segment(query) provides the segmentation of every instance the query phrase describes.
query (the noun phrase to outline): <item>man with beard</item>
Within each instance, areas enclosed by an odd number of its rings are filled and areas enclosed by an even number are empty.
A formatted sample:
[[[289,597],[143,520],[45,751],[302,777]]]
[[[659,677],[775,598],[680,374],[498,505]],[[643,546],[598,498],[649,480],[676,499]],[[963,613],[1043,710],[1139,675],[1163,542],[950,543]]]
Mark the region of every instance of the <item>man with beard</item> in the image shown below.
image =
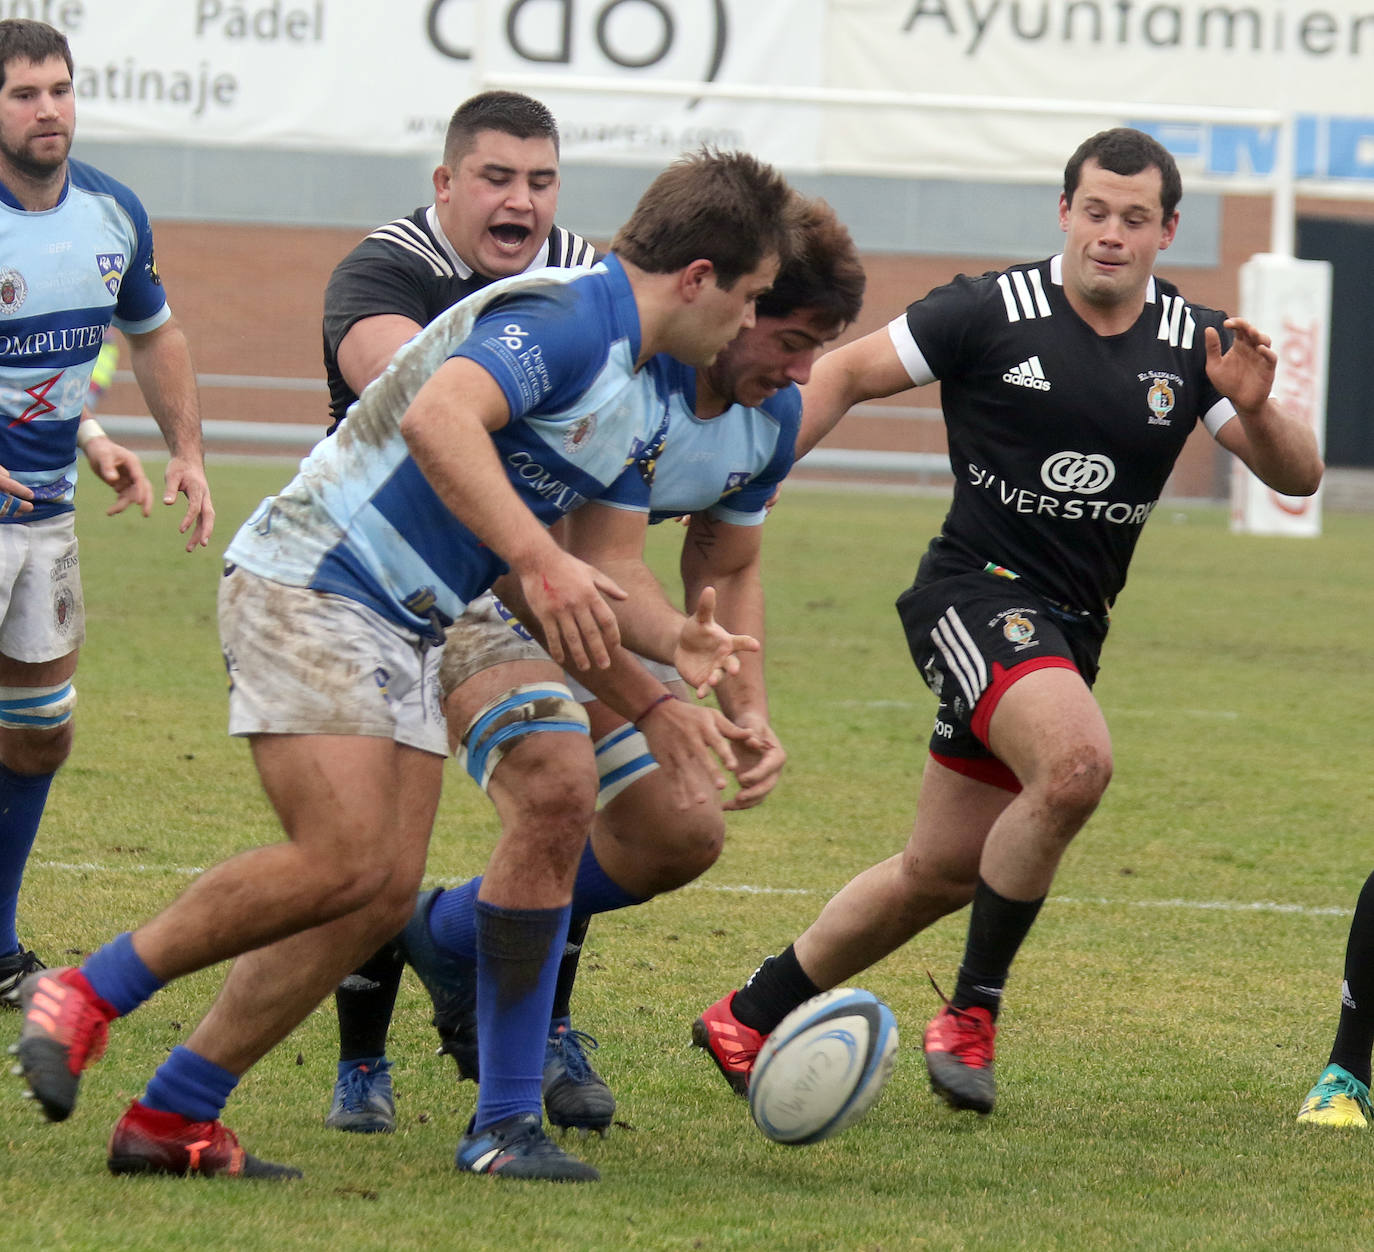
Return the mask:
[[[93,418],[81,419],[92,372],[111,324],[126,334],[135,376],[169,449],[163,503],[185,494],[189,506],[180,526],[189,551],[207,545],[215,520],[204,469],[194,371],[184,335],[172,316],[156,269],[148,214],[131,190],[86,164],[68,159],[76,120],[73,63],[65,35],[40,21],[0,20],[0,285],[0,742],[0,1002],[17,1005],[19,984],[44,963],[19,943],[15,922],[19,889],[54,774],[70,753],[75,692],[73,679],[84,634],[84,613],[73,513],[77,448],[83,450],[93,471],[117,492],[110,514],[136,503],[147,516],[152,495],[136,455],[110,441]]]

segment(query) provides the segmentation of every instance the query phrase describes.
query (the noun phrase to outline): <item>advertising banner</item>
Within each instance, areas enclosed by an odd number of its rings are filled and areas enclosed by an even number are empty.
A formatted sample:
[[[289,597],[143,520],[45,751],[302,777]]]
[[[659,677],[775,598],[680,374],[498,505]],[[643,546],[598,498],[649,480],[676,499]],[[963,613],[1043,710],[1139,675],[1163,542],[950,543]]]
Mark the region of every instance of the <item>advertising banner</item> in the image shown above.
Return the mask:
[[[1224,181],[1272,174],[1278,144],[1274,125],[1197,121],[1163,122],[1118,106],[1143,102],[1167,107],[1268,108],[1296,113],[1295,174],[1299,178],[1374,184],[1374,97],[1367,88],[1374,65],[1374,8],[1351,2],[1265,4],[1112,0],[830,0],[828,46],[828,81],[940,95],[999,97],[1031,102],[1024,110],[987,115],[919,110],[833,112],[828,118],[823,160],[845,159],[853,166],[903,166],[919,153],[950,174],[1056,177],[1078,140],[1103,125],[1133,124],[1152,131],[1178,156],[1186,178],[1199,175]],[[1040,111],[1034,105],[1056,100],[1103,107],[1095,117],[1068,117]]]
[[[1332,267],[1329,262],[1259,254],[1240,267],[1241,306],[1248,321],[1268,331],[1278,360],[1272,398],[1313,427],[1320,447],[1324,447],[1328,349],[1330,332]],[[1274,492],[1236,461],[1232,473],[1232,530],[1244,533],[1314,537],[1321,533],[1321,491],[1310,497],[1290,497]]]
[[[1122,0],[386,0],[138,0],[31,0],[6,6],[7,15],[40,17],[67,31],[75,54],[82,131],[87,137],[391,153],[431,153],[455,104],[486,82],[533,77],[564,128],[567,157],[656,164],[702,142],[747,148],[791,168],[994,178],[1055,179],[1076,142],[1096,127],[1126,122],[1151,128],[1180,157],[1186,177],[1222,181],[1269,176],[1279,156],[1273,118],[1246,124],[1134,114],[1140,103],[1176,109],[1285,109],[1297,114],[1293,163],[1299,178],[1336,183],[1355,195],[1374,188],[1374,7],[1339,0],[1300,4]],[[952,107],[840,102],[839,95],[878,92],[945,98]],[[650,94],[644,86],[705,83],[707,94]],[[1011,103],[1002,112],[978,112],[956,103],[974,96]],[[1056,108],[1066,101],[1091,108],[1088,116],[1066,117]],[[742,99],[709,94],[732,90],[754,93]]]
[[[731,100],[634,96],[634,84],[657,80],[758,85],[786,81],[812,86],[820,79],[825,0],[608,0],[248,0],[141,0],[137,5],[54,0],[49,19],[66,30],[73,48],[82,133],[88,137],[430,155],[440,144],[452,110],[490,74],[609,79],[626,94],[538,91],[559,117],[565,156],[660,164],[700,144],[748,148],[766,159],[803,167],[816,165],[817,126],[813,110],[766,100],[743,108]]]

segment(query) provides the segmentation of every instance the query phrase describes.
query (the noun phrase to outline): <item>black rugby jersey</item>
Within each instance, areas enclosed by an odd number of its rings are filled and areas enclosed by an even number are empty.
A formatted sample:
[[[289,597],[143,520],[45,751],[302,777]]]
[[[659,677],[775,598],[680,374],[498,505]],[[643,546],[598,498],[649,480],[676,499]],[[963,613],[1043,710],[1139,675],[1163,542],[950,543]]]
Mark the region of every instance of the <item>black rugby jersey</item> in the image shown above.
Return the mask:
[[[323,324],[324,358],[330,397],[331,434],[357,396],[342,377],[337,362],[337,348],[353,324],[370,316],[391,314],[407,317],[423,327],[464,297],[494,281],[466,266],[441,233],[431,205],[376,228],[336,266],[326,287]],[[551,266],[571,268],[590,267],[598,257],[594,247],[582,237],[555,225],[546,244],[529,268]]]
[[[1017,574],[1044,597],[1081,611],[1105,612],[1122,588],[1135,544],[1196,421],[1203,419],[1214,433],[1235,410],[1207,378],[1204,326],[1216,326],[1226,347],[1232,336],[1220,327],[1227,314],[1185,302],[1174,285],[1152,277],[1141,317],[1125,334],[1101,337],[1073,311],[1063,291],[1060,257],[974,278],[962,276],[911,305],[888,329],[914,384],[939,379],[955,485],[951,508],[922,565],[920,580],[996,565]]]

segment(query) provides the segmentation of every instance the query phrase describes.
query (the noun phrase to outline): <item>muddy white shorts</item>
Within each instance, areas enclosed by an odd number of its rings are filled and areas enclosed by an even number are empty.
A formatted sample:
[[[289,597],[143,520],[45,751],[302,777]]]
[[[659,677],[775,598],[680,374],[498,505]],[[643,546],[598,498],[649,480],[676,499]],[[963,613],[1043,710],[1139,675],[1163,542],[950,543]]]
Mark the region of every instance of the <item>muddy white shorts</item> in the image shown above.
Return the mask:
[[[218,606],[221,643],[230,683],[230,735],[269,733],[384,737],[446,758],[448,742],[439,689],[440,649],[420,636],[391,623],[371,609],[348,598],[272,582],[230,565],[220,583]]]

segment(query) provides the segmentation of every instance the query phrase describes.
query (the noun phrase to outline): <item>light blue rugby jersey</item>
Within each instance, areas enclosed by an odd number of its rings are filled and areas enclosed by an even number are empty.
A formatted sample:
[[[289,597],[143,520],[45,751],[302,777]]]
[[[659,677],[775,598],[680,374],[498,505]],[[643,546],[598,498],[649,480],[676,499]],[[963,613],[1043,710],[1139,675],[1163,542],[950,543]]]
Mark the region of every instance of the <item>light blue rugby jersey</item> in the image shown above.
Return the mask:
[[[0,184],[0,440],[0,464],[35,492],[34,511],[2,519],[5,523],[30,521],[71,510],[76,476],[76,433],[92,370],[108,325],[135,334],[154,330],[171,316],[154,262],[152,234],[146,210],[128,187],[80,161],[69,161],[67,184],[56,207],[35,213],[24,210],[7,188]]]
[[[634,371],[640,343],[639,314],[624,270],[613,256],[590,269],[547,268],[501,280],[457,303],[414,337],[354,404],[336,434],[320,441],[282,492],[263,501],[231,541],[225,559],[273,581],[335,593],[360,601],[402,626],[440,641],[443,629],[508,567],[449,512],[414,462],[400,432],[401,419],[420,388],[449,356],[470,357],[496,379],[508,401],[512,420],[491,436],[510,481],[525,504],[547,525],[588,499],[599,498],[629,507],[648,507],[648,486],[637,464],[666,426],[666,400],[661,373],[652,367]]]
[[[793,464],[801,414],[801,398],[798,388],[790,384],[755,408],[736,404],[715,418],[703,420],[695,416],[696,373],[693,368],[666,356],[655,359],[669,392],[669,423],[666,436],[653,464],[649,510],[652,523],[698,511],[707,511],[714,519],[736,525],[758,525],[766,519],[766,504]]]

